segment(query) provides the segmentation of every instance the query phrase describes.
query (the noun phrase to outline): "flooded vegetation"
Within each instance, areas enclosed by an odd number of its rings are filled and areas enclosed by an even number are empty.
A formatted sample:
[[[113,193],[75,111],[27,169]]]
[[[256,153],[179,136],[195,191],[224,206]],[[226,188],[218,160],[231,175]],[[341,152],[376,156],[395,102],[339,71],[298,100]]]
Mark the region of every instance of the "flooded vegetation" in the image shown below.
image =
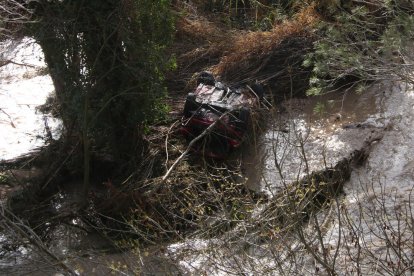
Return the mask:
[[[94,3],[66,5],[41,0],[29,7],[19,5],[21,15],[35,18],[22,36],[14,17],[0,12],[0,17],[11,26],[6,34],[0,29],[0,131],[0,274],[11,275],[313,275],[407,275],[413,272],[413,211],[412,200],[414,164],[413,144],[414,98],[412,56],[400,34],[412,39],[412,6],[379,1],[343,4],[302,3],[295,6],[271,5],[269,1],[225,1],[150,1]],[[209,157],[205,150],[211,137],[208,132],[195,151],[191,147],[193,140],[180,136],[180,124],[186,95],[195,89],[197,72],[211,71],[215,78],[233,87],[246,87],[251,83],[263,84],[265,100],[270,104],[245,121],[254,125],[240,147],[221,154],[219,159]],[[226,135],[226,130],[216,131],[214,122],[208,121],[215,138]],[[14,1],[8,1],[3,11],[13,8]]]

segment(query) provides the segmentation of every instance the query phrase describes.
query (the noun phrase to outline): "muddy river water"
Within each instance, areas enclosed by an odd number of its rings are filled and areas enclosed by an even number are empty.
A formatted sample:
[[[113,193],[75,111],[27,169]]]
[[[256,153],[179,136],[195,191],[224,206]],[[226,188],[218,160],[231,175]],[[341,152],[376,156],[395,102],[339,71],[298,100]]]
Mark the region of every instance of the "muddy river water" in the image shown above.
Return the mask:
[[[274,112],[270,125],[254,150],[256,151],[245,158],[246,167],[250,188],[263,191],[271,195],[289,183],[298,180],[309,171],[314,171],[334,166],[341,159],[348,156],[353,151],[362,147],[365,140],[387,125],[388,121],[381,115],[382,110],[381,103],[384,93],[379,92],[381,85],[374,85],[362,93],[357,93],[353,90],[333,92],[325,95],[306,99],[293,99],[283,102]]]
[[[10,159],[19,155],[27,153],[31,150],[44,144],[45,130],[45,125],[49,126],[56,138],[58,137],[59,121],[53,118],[49,115],[38,112],[36,108],[45,103],[46,99],[54,90],[52,80],[45,70],[46,67],[40,47],[31,40],[25,38],[20,41],[7,41],[0,44],[0,59],[10,60],[14,62],[1,67],[0,74],[0,160]]]
[[[343,90],[308,99],[290,99],[279,105],[272,111],[272,118],[263,134],[249,150],[244,153],[243,165],[250,189],[266,193],[270,198],[287,184],[299,179],[308,172],[331,167],[355,150],[360,149],[367,140],[377,136],[381,138],[373,148],[365,165],[353,172],[350,180],[345,186],[345,203],[352,209],[351,215],[358,217],[362,198],[381,190],[393,195],[394,205],[396,199],[406,202],[410,197],[414,182],[414,93],[410,87],[397,83],[382,83],[372,85],[360,93],[350,90]],[[134,275],[136,267],[144,267],[145,272],[151,275],[163,275],[166,270],[173,275],[179,268],[195,274],[202,273],[224,275],[220,269],[211,266],[213,257],[203,255],[203,251],[206,246],[214,246],[215,240],[191,240],[185,243],[172,244],[140,251],[134,250],[121,253],[106,254],[105,250],[110,242],[98,236],[86,236],[63,227],[57,230],[56,239],[50,246],[51,250],[58,255],[66,257],[77,273],[87,275],[104,275],[112,272],[121,275]],[[44,66],[39,49],[26,41],[34,48],[17,46],[12,53],[20,58],[25,55],[32,57],[29,66],[22,67],[16,64],[1,68],[0,109],[0,159],[7,159],[26,152],[42,144],[41,137],[44,133],[45,117],[36,113],[35,107],[41,104],[53,89],[50,78],[46,75],[39,76],[36,72]],[[53,264],[39,257],[37,253],[25,247],[21,247],[8,256],[0,256],[0,274],[58,275]],[[338,224],[334,219],[325,237],[325,242],[335,244],[340,239]],[[175,262],[170,261],[179,253],[190,249],[200,254],[196,255],[191,254]],[[372,190],[367,192],[361,183],[383,183],[383,185],[371,185]],[[58,134],[59,122],[49,118],[49,123]],[[39,56],[33,60],[32,52],[37,52]],[[5,237],[0,235],[0,245],[4,242]],[[370,219],[364,223],[369,227]],[[17,63],[28,62],[20,59]]]
[[[324,243],[328,258],[335,258],[335,272],[345,275],[353,275],[358,271],[363,275],[377,275],[377,273],[395,273],[393,263],[409,263],[412,259],[412,247],[394,246],[395,251],[390,250],[392,242],[389,237],[412,242],[412,223],[414,207],[411,203],[414,185],[414,135],[412,131],[414,124],[414,93],[411,87],[397,83],[374,84],[361,94],[350,92],[332,93],[321,97],[304,100],[294,99],[286,102],[282,112],[277,113],[269,128],[258,142],[257,152],[245,157],[246,174],[249,179],[250,188],[266,192],[271,198],[287,184],[299,179],[309,171],[321,170],[332,167],[342,158],[347,157],[355,150],[361,149],[367,141],[373,141],[365,163],[352,171],[350,179],[344,186],[345,192],[339,203],[341,207],[337,210],[322,211],[318,216],[325,227],[321,236],[321,242],[316,244],[317,249]],[[301,247],[296,242],[273,246],[280,249],[269,249],[273,245],[247,246],[254,251],[246,255],[235,249],[230,249],[219,240],[190,240],[169,246],[169,252],[179,255],[180,265],[191,273],[205,273],[213,275],[226,275],[243,271],[253,271],[259,275],[279,275],[278,271],[290,268],[288,265],[277,263],[278,257],[285,252],[292,252]],[[313,257],[303,252],[298,257],[302,262],[299,269],[301,275],[314,275],[318,268]],[[398,270],[408,274],[411,268],[407,266]],[[307,231],[315,232],[311,223]],[[219,246],[221,250],[210,250]],[[326,107],[321,110],[321,102]],[[402,253],[407,259],[403,260]]]

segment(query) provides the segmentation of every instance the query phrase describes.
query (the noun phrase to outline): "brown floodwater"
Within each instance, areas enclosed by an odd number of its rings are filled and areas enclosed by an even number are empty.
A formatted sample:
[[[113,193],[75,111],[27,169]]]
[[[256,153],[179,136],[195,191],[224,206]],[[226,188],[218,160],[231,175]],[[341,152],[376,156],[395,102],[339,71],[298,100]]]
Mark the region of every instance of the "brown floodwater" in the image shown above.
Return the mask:
[[[378,129],[384,128],[386,123],[379,115],[381,108],[382,98],[381,87],[377,85],[360,94],[353,91],[346,91],[334,92],[321,96],[305,99],[292,99],[276,106],[268,123],[268,128],[257,140],[255,145],[250,145],[243,153],[243,164],[245,175],[248,180],[248,186],[254,190],[264,192],[271,196],[289,182],[299,179],[307,170],[312,171],[322,169],[326,166],[331,166],[354,150],[362,146],[363,141],[370,135]],[[153,275],[164,275],[166,270],[171,274],[179,274],[178,264],[171,261],[165,254],[167,246],[158,245],[152,248],[139,249],[115,250],[116,246],[110,241],[96,234],[87,235],[81,231],[65,226],[57,228],[54,234],[55,239],[50,244],[51,250],[57,255],[65,258],[65,263],[81,275],[108,275],[112,273],[118,275],[132,275],[142,273]],[[31,275],[54,275],[57,271],[55,266],[39,256],[37,251],[29,248],[21,248],[14,253],[0,260],[0,273],[20,275],[30,272]],[[59,209],[67,199],[68,194],[63,194],[56,200],[55,208]],[[80,223],[74,220],[73,224]]]
[[[318,170],[334,165],[341,159],[348,156],[353,150],[361,148],[363,143],[373,132],[384,127],[386,123],[380,116],[382,93],[382,85],[374,85],[362,93],[358,93],[352,90],[333,92],[320,96],[303,99],[289,99],[276,107],[272,115],[267,129],[257,142],[257,146],[252,146],[244,155],[243,159],[249,187],[257,191],[264,191],[270,196],[288,183],[297,180],[308,171]]]

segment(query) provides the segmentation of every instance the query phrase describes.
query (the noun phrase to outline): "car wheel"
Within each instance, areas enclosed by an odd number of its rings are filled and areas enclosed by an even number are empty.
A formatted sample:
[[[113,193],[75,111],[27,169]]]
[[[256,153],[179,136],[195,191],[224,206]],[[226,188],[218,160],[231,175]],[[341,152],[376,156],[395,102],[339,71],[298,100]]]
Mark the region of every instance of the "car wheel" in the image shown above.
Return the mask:
[[[202,84],[211,85],[215,85],[215,79],[213,75],[209,72],[208,72],[205,71],[200,73],[197,79],[197,84],[204,83]]]
[[[264,94],[264,90],[262,85],[258,83],[256,83],[251,86],[252,89],[256,94],[259,98],[261,101],[263,98]]]
[[[196,111],[198,108],[198,106],[196,102],[196,97],[193,93],[189,93],[186,98],[185,105],[184,104],[184,109],[183,113],[186,118],[187,116],[187,118],[192,116],[192,112]]]
[[[238,120],[237,125],[238,129],[242,131],[246,131],[250,120],[250,110],[247,108],[244,107],[240,109],[238,116]]]
[[[228,141],[225,137],[212,134],[206,139],[208,146],[205,152],[207,156],[218,159],[223,159],[229,155],[230,151],[230,146]]]

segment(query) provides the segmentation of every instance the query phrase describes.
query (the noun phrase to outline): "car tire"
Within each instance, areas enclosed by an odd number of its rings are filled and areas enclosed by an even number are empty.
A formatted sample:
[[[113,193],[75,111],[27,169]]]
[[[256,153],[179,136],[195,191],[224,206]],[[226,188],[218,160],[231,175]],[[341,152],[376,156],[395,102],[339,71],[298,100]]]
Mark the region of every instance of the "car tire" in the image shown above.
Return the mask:
[[[229,144],[228,141],[224,137],[212,134],[207,139],[208,148],[207,146],[206,150],[207,148],[207,156],[212,157],[218,159],[224,159],[229,154],[231,149]]]
[[[184,108],[183,112],[184,116],[188,118],[192,116],[192,112],[196,111],[198,108],[198,106],[196,102],[196,95],[192,93],[189,93],[186,98],[185,105],[184,103]]]
[[[252,89],[256,94],[259,98],[261,101],[263,98],[264,94],[264,90],[262,85],[258,83],[256,83],[251,86]]]
[[[242,131],[246,131],[249,124],[250,118],[250,111],[248,108],[242,107],[239,112],[237,118],[238,120],[237,125],[236,123],[238,129]]]
[[[205,71],[200,73],[197,79],[197,84],[204,83],[202,84],[209,85],[215,85],[215,79],[213,75],[209,72],[208,72]]]

